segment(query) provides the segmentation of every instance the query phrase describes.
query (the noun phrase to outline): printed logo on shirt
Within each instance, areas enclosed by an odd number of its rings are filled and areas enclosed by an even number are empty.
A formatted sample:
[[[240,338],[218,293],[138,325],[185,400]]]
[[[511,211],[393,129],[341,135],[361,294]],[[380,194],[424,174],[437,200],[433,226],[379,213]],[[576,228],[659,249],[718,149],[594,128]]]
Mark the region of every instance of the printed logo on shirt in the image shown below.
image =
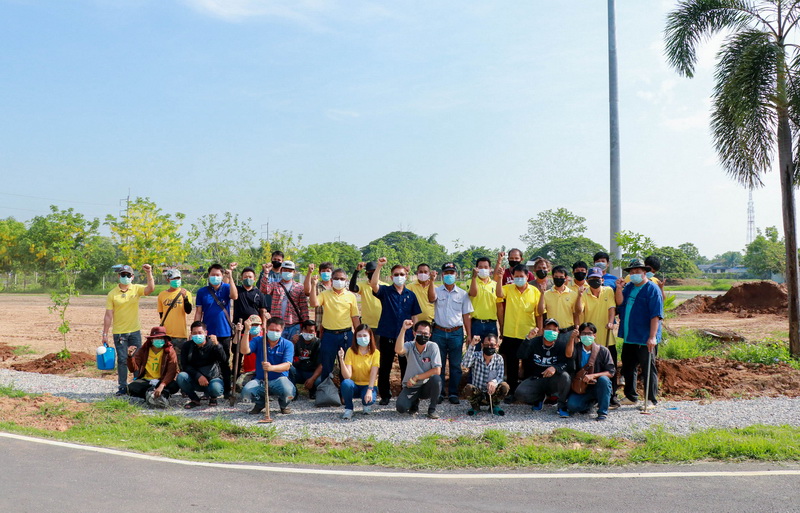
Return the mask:
[[[428,357],[423,357],[421,361],[424,363],[428,363],[432,360]]]
[[[558,358],[555,356],[545,356],[545,357],[535,354],[533,357],[534,363],[540,366],[552,366],[558,362]]]

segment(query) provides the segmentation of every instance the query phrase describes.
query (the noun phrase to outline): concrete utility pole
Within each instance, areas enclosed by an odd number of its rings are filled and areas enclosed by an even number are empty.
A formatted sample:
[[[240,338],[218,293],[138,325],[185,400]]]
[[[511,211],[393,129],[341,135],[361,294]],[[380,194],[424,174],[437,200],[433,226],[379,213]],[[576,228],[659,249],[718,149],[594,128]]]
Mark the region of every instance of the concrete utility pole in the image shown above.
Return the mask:
[[[620,151],[618,105],[617,62],[615,18],[615,0],[608,0],[608,33],[609,97],[610,145],[610,250],[612,260],[617,261],[621,258],[620,250],[616,242],[616,234],[622,230],[621,223],[621,190],[620,167]],[[615,274],[621,275],[614,264]]]

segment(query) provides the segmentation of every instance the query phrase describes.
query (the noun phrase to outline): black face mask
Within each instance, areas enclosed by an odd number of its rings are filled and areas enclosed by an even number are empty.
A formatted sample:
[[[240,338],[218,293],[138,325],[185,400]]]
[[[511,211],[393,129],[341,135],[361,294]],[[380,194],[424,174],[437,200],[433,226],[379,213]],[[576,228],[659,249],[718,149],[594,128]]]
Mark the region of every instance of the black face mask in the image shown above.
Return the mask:
[[[520,261],[509,260],[508,262],[510,270],[511,268],[512,270],[515,266],[520,264]]]
[[[484,347],[483,350],[483,354],[489,356],[494,355],[496,352],[496,348],[492,347]]]
[[[546,270],[540,269],[535,271],[536,277],[540,279],[543,279],[547,277],[548,273]]]
[[[365,273],[368,280],[373,276],[374,272],[375,271],[368,271]]]
[[[575,280],[580,281],[586,280],[587,272],[575,272],[574,275]]]
[[[415,337],[415,342],[420,345],[424,345],[427,344],[430,339],[431,338],[427,335],[421,334],[417,334]]]
[[[563,286],[566,280],[565,278],[553,278],[553,282],[556,287],[560,287]]]
[[[280,261],[272,261],[273,270],[279,270],[282,265],[282,262]]]
[[[589,279],[587,282],[591,288],[600,288],[603,282],[603,280],[592,278],[594,279]]]

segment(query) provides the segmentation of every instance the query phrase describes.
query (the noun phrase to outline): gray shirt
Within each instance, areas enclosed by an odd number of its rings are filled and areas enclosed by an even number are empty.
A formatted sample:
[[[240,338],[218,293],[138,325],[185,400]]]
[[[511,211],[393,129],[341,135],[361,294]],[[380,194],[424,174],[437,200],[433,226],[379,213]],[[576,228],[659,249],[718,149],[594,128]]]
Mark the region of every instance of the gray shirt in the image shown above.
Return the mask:
[[[435,288],[436,300],[434,305],[435,309],[434,320],[437,326],[445,328],[453,328],[462,326],[464,321],[463,315],[472,313],[474,309],[466,291],[455,285],[451,291],[448,291],[444,284]]]
[[[416,375],[422,374],[434,368],[442,368],[441,358],[438,345],[434,342],[428,342],[421,354],[417,349],[414,341],[404,343],[404,349],[407,359],[407,366],[405,374],[403,378],[403,386],[405,386],[409,379]],[[429,380],[427,379],[416,382],[414,388],[421,386]]]

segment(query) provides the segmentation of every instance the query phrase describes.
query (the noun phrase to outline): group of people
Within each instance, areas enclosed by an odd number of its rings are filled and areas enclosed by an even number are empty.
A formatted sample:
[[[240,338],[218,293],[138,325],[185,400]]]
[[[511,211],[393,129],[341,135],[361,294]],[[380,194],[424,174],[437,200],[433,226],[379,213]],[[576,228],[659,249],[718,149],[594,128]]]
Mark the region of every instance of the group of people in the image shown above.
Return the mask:
[[[119,283],[108,295],[102,342],[111,334],[118,353],[118,393],[144,397],[157,404],[180,390],[189,399],[184,408],[201,406],[201,391],[211,406],[241,389],[241,396],[253,402],[252,414],[264,411],[267,396],[277,399],[281,412],[287,414],[301,384],[313,400],[317,388],[328,376],[338,378],[345,419],[354,417],[354,401],[360,400],[364,413],[369,413],[376,402],[386,406],[392,399],[390,376],[397,357],[402,381],[395,408],[400,413],[417,413],[421,399],[428,401],[427,416],[438,419],[437,405],[446,400],[455,405],[466,398],[471,416],[487,405],[494,415],[504,415],[503,404],[523,402],[537,412],[553,401],[561,418],[588,411],[596,403],[598,420],[604,420],[612,408],[640,403],[636,385],[639,368],[649,373],[644,408],[657,404],[658,376],[655,359],[663,315],[663,284],[653,275],[661,268],[657,257],[631,260],[624,279],[609,274],[610,255],[602,252],[595,254],[591,265],[579,260],[568,268],[538,257],[523,265],[520,249],[498,254],[495,263],[488,257],[478,258],[465,287],[457,285],[459,271],[452,261],[436,269],[425,263],[417,264],[412,281],[409,268],[399,263],[391,265],[388,282],[381,281],[387,258],[359,264],[351,275],[329,263],[310,264],[302,283],[296,278],[297,266],[277,250],[257,274],[252,266],[242,269],[238,286],[234,281],[235,263],[208,267],[208,284],[197,291],[196,298],[182,286],[180,270],[166,271],[170,286],[157,297],[161,321],[141,343],[137,300],[155,289],[151,266],[143,266],[147,285],[132,284],[134,270],[124,265],[119,272]],[[617,398],[617,337],[622,343],[623,396]],[[231,363],[237,371],[239,387],[232,380]],[[359,272],[365,271],[367,281],[359,281]],[[462,385],[462,374],[468,372],[470,378]]]

